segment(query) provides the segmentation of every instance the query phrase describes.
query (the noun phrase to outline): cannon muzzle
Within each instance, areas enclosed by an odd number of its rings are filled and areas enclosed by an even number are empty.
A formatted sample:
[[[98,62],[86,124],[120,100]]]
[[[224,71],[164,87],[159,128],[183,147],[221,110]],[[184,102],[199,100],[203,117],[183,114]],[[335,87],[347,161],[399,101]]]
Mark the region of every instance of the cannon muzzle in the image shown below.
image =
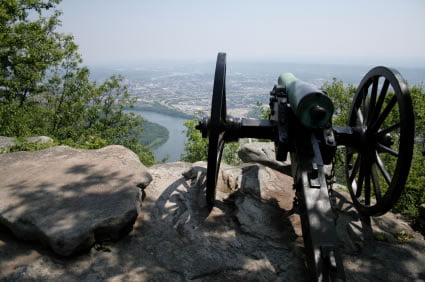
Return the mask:
[[[305,127],[314,129],[315,128],[324,128],[331,125],[331,120],[334,109],[333,104],[328,95],[322,90],[313,85],[297,79],[292,73],[284,73],[278,77],[278,85],[284,88],[288,96],[288,100],[291,108],[299,120]]]

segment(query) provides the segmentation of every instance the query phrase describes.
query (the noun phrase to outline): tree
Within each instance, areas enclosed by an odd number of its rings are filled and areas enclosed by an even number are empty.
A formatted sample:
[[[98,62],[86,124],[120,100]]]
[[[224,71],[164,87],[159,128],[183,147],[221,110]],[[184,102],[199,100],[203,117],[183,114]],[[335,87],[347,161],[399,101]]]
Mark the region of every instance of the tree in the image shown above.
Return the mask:
[[[55,7],[59,0],[38,1],[32,0],[3,0],[0,5],[0,97],[5,100],[18,100],[20,107],[25,102],[29,95],[34,95],[42,90],[40,83],[42,83],[46,72],[51,66],[56,65],[61,61],[64,53],[63,41],[68,38],[54,31],[59,23],[59,18],[60,12],[55,11],[49,17],[45,17],[44,13],[49,11]]]
[[[181,160],[189,162],[203,161],[207,161],[208,155],[208,138],[202,138],[201,132],[194,127],[198,124],[198,120],[194,119],[195,120],[187,120],[184,124],[186,128],[186,135],[187,139],[185,143],[185,153],[181,155]],[[226,163],[232,165],[237,165],[241,162],[237,155],[237,151],[240,145],[236,142],[232,142],[230,143],[226,143],[223,152],[222,160]]]
[[[3,135],[12,136],[19,136],[28,134],[29,129],[38,124],[32,122],[32,117],[25,103],[29,95],[34,96],[42,91],[42,82],[49,67],[57,64],[61,61],[62,55],[61,36],[53,30],[58,24],[59,12],[53,12],[50,17],[45,17],[44,13],[51,10],[58,1],[26,1],[6,0],[0,2],[0,98],[1,106],[0,113],[1,122],[0,131]]]
[[[52,137],[60,144],[92,149],[111,144],[121,144],[135,151],[145,165],[151,165],[155,161],[152,152],[140,144],[140,135],[142,131],[142,117],[123,111],[132,107],[136,101],[129,96],[126,86],[122,84],[122,78],[113,76],[99,85],[89,79],[89,69],[80,66],[82,61],[72,37],[55,31],[60,24],[59,17],[61,13],[54,8],[61,0],[3,0],[0,5],[0,135],[22,137],[32,135],[47,135]]]
[[[186,140],[184,149],[185,153],[181,157],[182,161],[192,162],[201,161],[206,161],[208,156],[208,138],[202,138],[201,132],[195,128],[198,121],[195,119],[191,120],[187,120],[183,123],[186,128],[185,132],[186,134]]]
[[[425,165],[424,167],[425,158],[425,93],[424,89],[416,86],[410,88],[410,92],[414,109],[415,123],[415,143],[411,167],[408,179],[404,191],[395,207],[397,210],[410,217],[416,216],[418,211],[418,207],[425,202]]]
[[[330,98],[334,106],[334,112],[332,120],[332,125],[342,126],[347,126],[348,117],[352,101],[356,91],[356,87],[353,85],[344,86],[343,81],[338,79],[334,77],[331,83],[327,82],[324,83],[321,88],[326,91]],[[335,157],[335,175],[338,183],[346,185],[345,172],[345,150],[341,148],[338,148]]]
[[[352,98],[353,98],[357,88],[353,85],[349,85],[345,87],[342,80],[338,80],[337,78],[333,78],[332,83],[325,82],[322,87],[328,94],[333,103],[334,107],[334,113],[332,121],[333,125],[343,126],[347,126],[348,115],[350,110]]]

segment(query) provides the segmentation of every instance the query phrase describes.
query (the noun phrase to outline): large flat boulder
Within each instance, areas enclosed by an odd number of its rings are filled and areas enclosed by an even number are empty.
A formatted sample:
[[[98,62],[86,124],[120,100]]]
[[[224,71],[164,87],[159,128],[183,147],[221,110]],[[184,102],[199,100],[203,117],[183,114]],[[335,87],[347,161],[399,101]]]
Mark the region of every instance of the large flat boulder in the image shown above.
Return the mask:
[[[182,281],[303,281],[307,279],[306,270],[303,264],[302,252],[298,244],[300,240],[291,222],[296,222],[299,217],[291,212],[295,194],[292,188],[292,178],[267,167],[257,164],[244,164],[235,168],[222,163],[217,189],[216,204],[209,214],[205,198],[206,162],[199,162],[192,165],[185,163],[179,163],[159,165],[150,168],[154,180],[146,189],[146,197],[142,211],[143,218],[141,222],[144,236],[141,246],[148,250],[145,254],[151,256],[151,260],[155,261],[170,274],[179,273]],[[171,275],[168,281],[172,281]]]
[[[96,241],[115,240],[130,231],[140,210],[142,194],[142,189],[148,185],[152,178],[135,153],[121,146],[110,146],[97,150],[79,150],[64,146],[33,152],[19,152],[0,155],[0,223],[6,226],[18,237],[25,240],[38,240],[52,248],[55,253],[67,256],[92,246]]]

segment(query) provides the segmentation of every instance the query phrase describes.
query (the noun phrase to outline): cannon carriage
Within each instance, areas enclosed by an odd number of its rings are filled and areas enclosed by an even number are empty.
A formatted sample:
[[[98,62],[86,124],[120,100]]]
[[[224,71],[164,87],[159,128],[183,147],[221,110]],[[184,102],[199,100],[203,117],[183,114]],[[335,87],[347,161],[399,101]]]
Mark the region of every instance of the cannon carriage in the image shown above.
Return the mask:
[[[211,115],[200,120],[197,127],[202,133],[203,137],[209,139],[208,155],[206,200],[210,210],[214,205],[216,187],[222,153],[225,142],[236,141],[240,138],[252,138],[271,139],[275,144],[276,160],[283,161],[290,155],[295,188],[300,208],[301,220],[308,264],[312,278],[317,281],[346,281],[341,256],[338,248],[333,213],[330,201],[329,180],[325,174],[324,165],[331,165],[338,145],[346,147],[345,166],[347,185],[355,208],[364,216],[373,216],[382,215],[392,208],[402,193],[409,172],[414,142],[414,118],[409,91],[405,80],[396,70],[384,67],[376,67],[369,71],[361,81],[352,102],[347,126],[332,126],[334,106],[326,92],[313,85],[300,80],[290,73],[282,74],[270,93],[270,116],[268,120],[257,120],[231,117],[227,115],[226,100],[226,53],[219,53],[217,57],[211,108]]]

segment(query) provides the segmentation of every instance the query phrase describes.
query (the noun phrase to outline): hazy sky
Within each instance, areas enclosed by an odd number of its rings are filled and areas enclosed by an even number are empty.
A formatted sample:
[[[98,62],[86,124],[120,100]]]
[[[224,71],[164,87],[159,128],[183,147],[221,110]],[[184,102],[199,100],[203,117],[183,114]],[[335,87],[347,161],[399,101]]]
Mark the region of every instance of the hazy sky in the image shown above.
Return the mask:
[[[289,58],[309,60],[315,58],[322,58],[337,61],[345,57],[374,58],[378,57],[396,58],[407,61],[425,61],[425,0],[387,0],[383,1],[371,0],[335,0],[305,1],[297,0],[287,1],[199,0],[68,0],[64,0],[59,7],[63,12],[62,21],[62,31],[73,34],[85,61],[89,63],[130,62],[150,59],[197,60],[215,60],[217,51],[226,51],[228,55],[238,59]]]

